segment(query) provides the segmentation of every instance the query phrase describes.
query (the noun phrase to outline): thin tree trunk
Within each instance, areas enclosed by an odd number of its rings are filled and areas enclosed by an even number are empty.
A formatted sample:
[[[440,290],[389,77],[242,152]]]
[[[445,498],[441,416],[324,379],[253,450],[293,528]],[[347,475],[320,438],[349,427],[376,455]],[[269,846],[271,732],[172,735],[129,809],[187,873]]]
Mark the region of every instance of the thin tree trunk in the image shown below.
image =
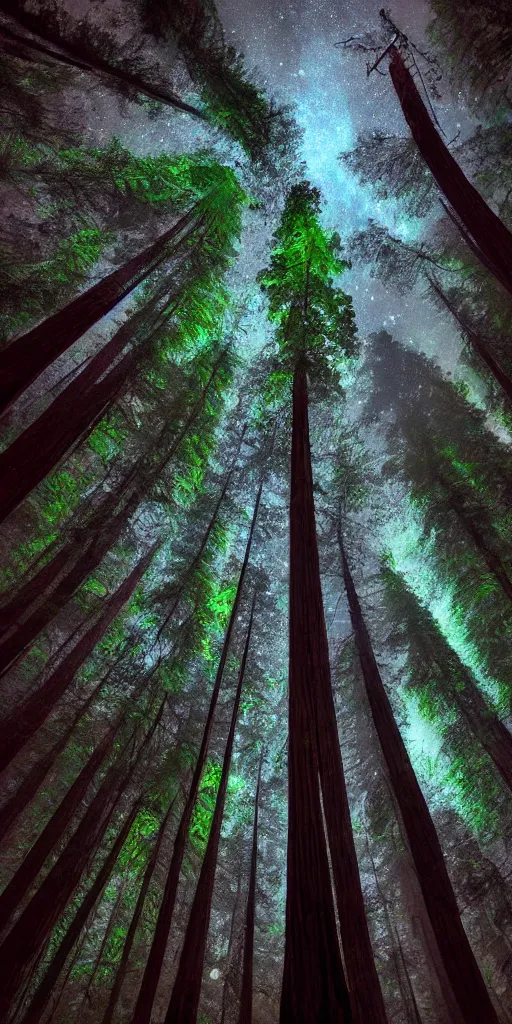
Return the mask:
[[[85,714],[99,693],[104,683],[103,678],[92,692],[85,703],[77,712],[62,735],[44,756],[37,761],[28,773],[14,794],[5,803],[0,810],[0,834],[4,842],[14,824],[35,796],[40,787],[49,773],[53,768],[60,754],[64,751],[75,728],[80,720]],[[2,896],[0,896],[0,908],[2,903]]]
[[[512,401],[512,379],[506,372],[498,361],[489,350],[486,343],[479,334],[466,324],[452,303],[435,280],[427,275],[431,288],[451,314],[458,324],[461,331],[479,358],[493,376],[509,401]]]
[[[22,13],[19,8],[15,12],[7,8],[8,13],[15,21],[15,25],[1,24],[0,29],[0,47],[6,52],[19,59],[34,60],[34,54],[52,61],[90,73],[124,88],[131,87],[133,91],[159,103],[170,106],[205,121],[209,119],[205,113],[182,99],[170,89],[160,89],[121,69],[113,67],[99,57],[88,53],[83,54],[78,45],[50,36],[47,41],[29,17],[27,26],[23,24]],[[23,32],[26,28],[38,38],[27,37]],[[16,21],[20,23],[21,33],[17,27]]]
[[[236,593],[224,639],[222,650],[202,739],[191,783],[175,839],[171,861],[151,947],[142,980],[133,1018],[133,1024],[150,1024],[153,1004],[164,958],[173,914],[180,873],[192,815],[206,758],[221,684],[230,644],[231,637],[237,616],[254,535],[263,485],[261,481],[257,494],[243,562],[240,573]]]
[[[162,234],[153,244],[84,292],[59,311],[14,341],[0,353],[0,414],[4,414],[12,404],[49,365],[72,345],[91,327],[108,313],[168,257],[168,244],[195,221],[199,227],[198,203],[171,228]]]
[[[86,632],[73,649],[37,691],[31,695],[5,720],[0,729],[0,770],[4,770],[17,754],[35,734],[49,716],[55,705],[62,696],[80,668],[133,593],[152,560],[156,545],[142,558],[118,589],[109,599],[97,622]]]
[[[186,929],[182,951],[170,1001],[164,1024],[196,1024],[197,1020],[206,947],[211,911],[211,907],[221,830],[228,784],[240,700],[250,646],[256,595],[255,591],[252,604],[244,649],[240,669],[224,756],[222,771],[209,837]]]
[[[157,636],[159,638],[175,613],[184,590],[192,574],[198,566],[202,558],[218,517],[220,509],[222,505],[233,476],[247,427],[247,425],[244,425],[234,458],[230,469],[226,477],[211,517],[197,552],[184,575],[183,580],[160,627]]]
[[[116,1010],[119,998],[126,975],[129,961],[139,922],[142,914],[147,893],[154,873],[171,810],[174,803],[173,799],[161,824],[154,847],[146,868],[132,918],[126,936],[121,957],[110,994],[108,1003],[101,1024],[111,1024]]]
[[[126,877],[119,887],[118,894],[111,911],[107,923],[95,960],[92,970],[90,974],[79,1006],[77,1012],[77,1016],[81,1015],[82,1010],[87,1011],[87,1003],[90,1002],[90,993],[98,972],[100,968],[104,953],[118,914],[124,894],[126,883]]]
[[[455,997],[466,1024],[498,1024],[498,1019],[483,980],[461,921],[456,900],[446,868],[440,843],[426,803],[418,783],[397,725],[380,675],[362,613],[345,552],[340,523],[338,533],[346,592],[369,704],[412,855],[427,910],[442,960]]]
[[[257,858],[258,848],[258,820],[260,787],[263,756],[263,751],[259,763],[255,802],[252,847],[249,885],[247,901],[244,937],[244,945],[242,979],[238,1024],[252,1024],[253,977],[254,941],[256,898]]]
[[[1,621],[0,626],[0,636],[7,634],[20,615],[24,612],[52,585],[63,570],[72,556],[75,544],[69,543],[60,548],[42,567],[17,590],[12,598],[0,608]]]
[[[512,582],[501,559],[489,545],[478,527],[473,523],[471,518],[467,513],[462,502],[453,491],[453,490],[439,473],[438,478],[446,494],[447,503],[462,524],[465,530],[477,549],[490,572],[496,579],[507,598],[512,602]]]
[[[386,1016],[375,967],[362,896],[342,764],[330,676],[328,644],[323,607],[316,533],[309,437],[307,382],[305,370],[299,363],[294,374],[292,453],[292,485],[290,507],[290,679],[289,683],[290,725],[288,879],[284,983],[281,1006],[281,1024],[291,1024],[299,1019],[312,1024],[353,1020],[355,1024],[386,1024]],[[325,813],[350,1000],[340,958],[323,819]],[[322,808],[318,772],[320,776],[323,798]]]
[[[94,571],[104,556],[117,540],[148,489],[152,486],[176,452],[187,433],[192,428],[204,406],[210,387],[215,378],[226,349],[212,367],[212,371],[199,399],[184,424],[178,435],[170,437],[169,424],[165,425],[152,447],[139,458],[126,479],[122,481],[113,498],[109,497],[91,520],[84,532],[85,538],[93,528],[96,534],[57,586],[24,622],[20,623],[12,634],[6,637],[0,645],[0,677],[59,612],[90,573]],[[125,496],[125,501],[121,510],[113,514],[115,508]],[[74,543],[70,541],[67,546],[70,560],[73,552]],[[153,452],[159,457],[155,465],[150,457]],[[15,596],[16,609],[19,609],[19,598]],[[165,447],[171,439],[170,447]]]
[[[475,187],[471,184],[439,135],[399,50],[393,46],[389,68],[392,81],[406,120],[420,152],[441,190],[476,244],[477,251],[482,253],[484,265],[491,268],[495,276],[508,291],[512,294],[512,235],[500,219],[490,208]]]
[[[123,709],[117,716],[105,735],[99,742],[34,844],[26,855],[16,872],[0,896],[0,932],[6,928],[15,910],[23,901],[35,882],[40,871],[48,857],[60,841],[70,821],[80,806],[95,776],[110,754],[127,710]],[[139,694],[130,697],[130,703],[138,697],[144,682],[139,689]]]
[[[9,1017],[9,1013],[16,995],[30,971],[31,965],[46,943],[55,924],[63,912],[79,883],[90,858],[101,842],[121,797],[132,778],[145,748],[150,742],[161,719],[166,702],[165,698],[154,722],[144,739],[134,760],[123,777],[123,753],[117,762],[109,768],[103,781],[76,830],[44,880],[0,946],[0,1020],[3,1024]]]
[[[90,914],[100,897],[111,875],[140,807],[140,799],[133,806],[122,827],[94,882],[86,894],[79,907],[51,961],[22,1019],[20,1024],[39,1024],[69,955],[78,940]]]
[[[236,920],[241,891],[241,880],[242,864],[240,859],[239,864],[237,878],[237,885],[231,918],[228,946],[225,960],[226,964],[222,994],[221,1011],[221,1015],[219,1024],[225,1024],[228,1004],[228,990],[230,987],[229,978],[231,971],[232,956],[235,934]]]

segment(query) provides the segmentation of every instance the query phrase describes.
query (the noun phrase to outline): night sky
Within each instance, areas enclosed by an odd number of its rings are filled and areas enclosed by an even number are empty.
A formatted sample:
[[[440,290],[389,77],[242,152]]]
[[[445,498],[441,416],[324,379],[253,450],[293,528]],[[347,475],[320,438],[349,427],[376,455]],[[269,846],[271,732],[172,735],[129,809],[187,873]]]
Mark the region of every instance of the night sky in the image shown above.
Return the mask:
[[[217,0],[226,35],[245,54],[248,67],[278,100],[293,104],[297,120],[305,132],[303,153],[309,179],[321,189],[324,199],[324,221],[346,238],[355,228],[363,228],[369,216],[403,236],[417,237],[423,225],[406,220],[395,203],[377,203],[369,190],[362,190],[350,172],[338,161],[338,154],[355,146],[359,131],[378,129],[390,134],[407,134],[407,129],[389,77],[376,74],[367,79],[365,55],[334,48],[337,41],[379,28],[379,11],[383,0],[359,0],[355,3],[327,0]],[[459,351],[459,341],[431,304],[419,293],[403,298],[366,277],[357,268],[343,279],[343,286],[352,293],[362,335],[384,326],[404,340],[436,356],[446,366],[452,367]],[[428,5],[420,0],[392,4],[390,11],[397,23],[419,45],[425,44],[425,29],[430,17]],[[436,108],[446,131],[456,133],[461,112],[442,103]]]

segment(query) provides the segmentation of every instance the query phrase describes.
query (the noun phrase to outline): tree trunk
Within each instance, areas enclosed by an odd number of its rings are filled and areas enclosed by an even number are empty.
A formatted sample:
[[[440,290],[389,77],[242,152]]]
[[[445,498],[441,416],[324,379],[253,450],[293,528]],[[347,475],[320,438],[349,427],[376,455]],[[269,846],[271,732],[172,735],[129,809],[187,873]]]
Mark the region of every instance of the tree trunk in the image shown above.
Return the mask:
[[[89,53],[83,53],[78,45],[63,40],[54,33],[46,40],[41,34],[28,13],[19,9],[12,11],[4,5],[10,17],[16,20],[14,24],[0,26],[0,46],[4,51],[17,58],[32,61],[39,56],[95,75],[117,86],[130,87],[134,93],[143,95],[149,99],[180,110],[204,121],[208,120],[205,113],[183,100],[170,89],[160,89],[121,69],[113,67],[99,57]],[[26,27],[33,34],[32,38],[23,34]],[[22,21],[29,21],[26,25]]]
[[[60,310],[16,340],[0,353],[0,414],[5,413],[12,404],[47,367],[139,285],[145,278],[168,258],[170,242],[195,222],[195,227],[200,225],[197,204],[149,247],[88,289]]]
[[[200,748],[191,783],[175,839],[172,857],[151,947],[142,980],[133,1018],[133,1024],[150,1024],[152,1009],[169,935],[183,857],[187,841],[192,813],[196,802],[201,777],[206,760],[216,707],[232,634],[237,616],[254,535],[263,485],[261,481],[256,498],[253,515],[235,597],[224,639],[222,650]]]
[[[221,777],[208,841],[185,933],[182,951],[170,1001],[164,1024],[196,1024],[199,1004],[203,971],[220,837],[241,695],[250,645],[256,596],[255,590],[252,604],[246,638],[233,706],[231,721],[226,743]]]
[[[32,847],[0,896],[0,932],[6,928],[12,915],[28,894],[46,860],[62,838],[66,828],[82,802],[96,774],[111,753],[112,749],[125,715],[123,708],[98,744]]]
[[[280,1024],[354,1021],[358,1024],[386,1024],[386,1016],[375,968],[364,908],[352,832],[331,687],[328,648],[322,597],[316,533],[309,439],[307,382],[305,369],[298,364],[294,377],[292,451],[292,485],[290,507],[290,669],[289,692],[290,714],[288,880],[285,963]],[[324,813],[326,818],[351,1008],[339,952],[323,818]],[[320,772],[323,797],[322,807],[318,776]]]
[[[69,955],[80,936],[82,930],[108,882],[140,807],[140,800],[134,804],[121,829],[94,882],[86,894],[57,949],[26,1011],[21,1020],[21,1024],[39,1024]]]
[[[512,401],[512,379],[506,372],[498,361],[489,350],[486,343],[482,337],[465,323],[453,304],[448,298],[434,279],[427,275],[428,279],[433,291],[448,310],[458,324],[461,331],[479,358],[494,377],[508,401]]]
[[[151,740],[162,716],[166,700],[164,699],[154,723],[144,739],[134,760],[123,777],[122,773],[125,750],[114,765],[109,768],[102,783],[74,833],[68,841],[64,849],[3,942],[0,948],[0,1024],[8,1019],[15,998],[30,970],[32,963],[46,944],[53,928],[76,890],[91,856],[101,843],[120,798],[131,780],[145,748]]]
[[[171,435],[168,423],[164,426],[151,448],[140,457],[126,478],[121,483],[114,496],[107,499],[84,530],[84,537],[86,541],[91,530],[97,531],[83,551],[57,586],[25,621],[19,624],[13,633],[0,643],[0,678],[22,652],[30,645],[40,632],[59,612],[90,573],[94,571],[104,556],[117,540],[146,492],[156,480],[178,449],[185,436],[195,423],[204,405],[211,385],[215,378],[226,349],[214,364],[209,378],[201,393],[200,397],[178,434]],[[67,546],[70,561],[75,544],[70,541]],[[120,511],[112,515],[115,508],[124,498],[124,504]],[[155,465],[150,457],[154,452],[159,457]],[[15,596],[16,608],[19,609],[19,597]]]
[[[244,425],[237,449],[230,469],[227,475],[206,530],[204,534],[199,548],[183,577],[183,580],[174,596],[171,606],[158,630],[157,638],[159,638],[166,627],[172,618],[178,606],[179,601],[187,584],[192,574],[199,565],[217,520],[219,512],[225,497],[235,469],[247,427],[247,425]]]
[[[255,801],[252,847],[249,886],[248,893],[244,937],[244,943],[242,981],[238,1024],[252,1024],[253,975],[254,941],[256,899],[256,887],[258,840],[258,826],[259,800],[263,754],[262,752],[259,765]]]
[[[466,1024],[498,1024],[498,1019],[478,967],[462,924],[456,900],[446,868],[440,843],[426,803],[416,778],[390,705],[378,668],[348,564],[340,524],[338,533],[344,580],[353,628],[370,708],[385,760],[418,877],[426,907],[446,973]]]
[[[73,555],[75,544],[68,543],[58,550],[36,573],[17,589],[13,597],[5,604],[1,606],[0,613],[2,620],[0,624],[0,637],[8,633],[19,616],[29,609],[32,604],[37,601],[54,582],[66,566]]]
[[[123,607],[131,597],[152,559],[155,551],[154,547],[142,558],[118,589],[108,600],[105,607],[95,625],[88,630],[56,669],[37,691],[29,696],[4,722],[0,730],[0,770],[4,770],[17,754],[35,734],[48,717],[56,704],[74,678],[77,672]]]
[[[512,235],[500,219],[490,208],[475,187],[470,183],[438,133],[399,50],[393,46],[389,68],[391,77],[406,120],[422,156],[439,186],[476,245],[477,254],[481,253],[484,265],[491,268],[495,276],[508,291],[512,294]]]
[[[0,810],[0,834],[4,843],[11,829],[19,817],[30,803],[43,783],[46,777],[53,768],[60,754],[64,751],[75,728],[93,702],[103,686],[103,678],[94,689],[85,703],[78,711],[62,735],[44,756],[37,761],[28,773],[14,794],[5,803]],[[3,893],[0,897],[0,908],[2,904]],[[0,909],[0,920],[2,915]]]
[[[87,1014],[87,1004],[90,1003],[90,993],[100,967],[106,947],[114,926],[124,894],[126,885],[126,875],[119,887],[118,894],[112,908],[94,963],[93,968],[89,976],[77,1013],[79,1017],[84,1010]]]
[[[174,799],[170,805],[159,830],[153,851],[148,861],[132,918],[126,936],[121,957],[110,993],[109,1000],[101,1024],[111,1024],[116,1010],[119,998],[126,975],[130,956],[140,919],[142,914],[147,893],[154,873],[171,810],[174,803]]]
[[[501,559],[489,545],[480,530],[472,521],[459,497],[454,492],[447,481],[438,473],[439,481],[446,494],[447,503],[459,520],[481,556],[483,561],[500,586],[507,598],[512,602],[512,582]]]

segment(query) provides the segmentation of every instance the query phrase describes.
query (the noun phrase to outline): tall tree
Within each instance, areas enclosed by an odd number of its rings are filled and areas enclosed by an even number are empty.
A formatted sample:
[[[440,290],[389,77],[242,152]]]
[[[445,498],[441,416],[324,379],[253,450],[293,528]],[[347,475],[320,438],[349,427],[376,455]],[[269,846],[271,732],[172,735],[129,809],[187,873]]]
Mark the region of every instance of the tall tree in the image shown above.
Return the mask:
[[[171,997],[164,1024],[196,1024],[199,1005],[203,970],[219,844],[240,701],[250,646],[255,604],[257,595],[255,590],[251,608],[245,643],[233,705],[230,727],[227,737],[220,782],[208,841],[185,933],[183,946]]]
[[[248,890],[244,934],[243,962],[242,979],[238,1024],[252,1024],[253,978],[254,940],[256,899],[257,859],[258,855],[258,825],[259,803],[263,757],[263,750],[258,767],[258,774],[254,805],[254,816],[249,885]]]
[[[233,631],[237,617],[252,546],[263,486],[261,480],[257,494],[243,561],[238,580],[237,588],[226,631],[200,747],[191,782],[174,842],[173,851],[159,913],[134,1012],[133,1024],[150,1024],[152,1008],[165,954],[175,903],[178,884],[191,820],[207,755],[215,712]]]
[[[166,702],[166,697],[145,737],[126,768],[126,747],[118,759],[108,770],[98,790],[73,834],[41,884],[2,943],[2,990],[0,998],[0,1021],[8,1019],[14,1000],[29,972],[32,965],[46,944],[53,928],[77,888],[89,859],[99,846],[120,799],[131,781],[143,754],[160,722]]]
[[[457,903],[446,867],[441,846],[431,816],[417,780],[390,705],[378,667],[349,566],[340,519],[338,534],[344,581],[354,633],[370,708],[417,873],[426,907],[446,972],[465,1024],[479,1024],[483,1019],[498,1024],[498,1017],[482,977],[461,920]]]
[[[374,962],[361,891],[333,701],[316,532],[308,416],[308,378],[317,384],[336,386],[340,364],[354,351],[354,315],[349,298],[331,282],[347,266],[340,258],[339,236],[324,232],[319,224],[320,194],[304,182],[289,191],[270,266],[258,276],[270,299],[270,318],[278,323],[277,337],[281,356],[277,377],[289,384],[293,380],[290,520],[289,791],[289,815],[285,959],[280,1021],[337,1022],[350,1020],[385,1022],[386,1016]],[[348,984],[345,979],[337,938],[324,820],[325,812]]]
[[[474,186],[469,181],[439,134],[400,51],[396,46],[392,46],[389,68],[392,81],[408,125],[422,155],[444,195],[459,218],[475,246],[475,253],[508,291],[512,294],[512,235],[502,221],[491,209]]]
[[[84,333],[128,295],[170,256],[169,244],[179,245],[180,234],[201,223],[202,217],[196,205],[140,254],[130,259],[122,266],[89,288],[65,307],[13,342],[0,355],[0,370],[2,381],[0,392],[0,413],[4,413],[24,390],[59,356],[78,340]]]
[[[18,708],[4,720],[0,734],[2,738],[2,757],[0,761],[0,769],[4,769],[16,755],[29,741],[48,717],[59,699],[73,680],[78,670],[92,651],[122,608],[131,597],[150,564],[155,552],[155,545],[140,560],[113,595],[109,598],[96,623],[84,633],[75,646],[37,690],[26,698]]]

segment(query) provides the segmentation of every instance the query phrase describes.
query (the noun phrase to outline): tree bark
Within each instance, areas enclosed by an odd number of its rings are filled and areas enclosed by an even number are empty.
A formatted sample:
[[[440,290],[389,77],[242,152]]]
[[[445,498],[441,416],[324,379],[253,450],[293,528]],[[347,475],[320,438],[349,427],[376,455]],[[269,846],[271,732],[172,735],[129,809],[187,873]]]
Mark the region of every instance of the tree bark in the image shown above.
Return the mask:
[[[496,380],[508,401],[512,401],[512,379],[506,372],[498,361],[489,350],[486,343],[482,337],[465,323],[453,304],[448,298],[434,279],[427,275],[431,288],[451,314],[458,324],[461,331],[481,361]]]
[[[263,485],[262,480],[257,493],[253,515],[235,597],[224,639],[222,650],[200,748],[191,783],[175,839],[171,861],[151,947],[142,980],[133,1018],[133,1024],[150,1024],[152,1009],[167,944],[174,908],[181,867],[189,831],[191,817],[196,801],[201,777],[206,760],[216,707],[234,625],[236,621],[255,530]]]
[[[390,705],[375,658],[346,556],[340,524],[338,534],[343,570],[343,574],[353,628],[370,708],[385,760],[418,877],[426,907],[446,973],[462,1015],[466,1024],[498,1024],[498,1019],[477,964],[460,918],[458,907],[445,864],[440,843],[426,803],[416,778]]]
[[[290,728],[288,879],[285,962],[280,1024],[353,1021],[357,1024],[387,1024],[367,926],[353,838],[330,679],[329,656],[322,597],[315,520],[309,437],[307,382],[305,368],[298,364],[294,376],[292,450],[292,485],[290,507],[290,677],[289,684]],[[323,818],[324,813],[327,827],[349,993],[348,994],[339,952]]]
[[[170,89],[160,89],[121,69],[112,67],[108,62],[90,53],[83,53],[80,47],[74,44],[52,36],[46,40],[27,13],[16,10],[17,18],[10,4],[7,10],[14,23],[10,25],[4,23],[0,27],[0,46],[4,51],[19,59],[34,61],[34,55],[84,71],[91,73],[119,87],[127,87],[149,99],[189,114],[204,121],[209,120],[205,113],[182,99]],[[32,38],[23,34],[26,28],[33,34]],[[29,24],[23,24],[23,14]]]
[[[91,327],[108,313],[168,257],[170,241],[178,238],[181,232],[196,221],[196,228],[200,222],[197,204],[171,228],[162,234],[155,243],[92,286],[60,310],[16,340],[0,353],[0,415],[4,414],[12,404],[48,366],[72,345]]]
[[[80,823],[46,877],[0,946],[0,1022],[7,1021],[15,998],[30,971],[31,965],[44,947],[55,924],[61,915],[79,884],[90,858],[101,842],[121,797],[132,778],[145,748],[151,740],[162,716],[166,700],[164,699],[156,719],[144,739],[134,760],[123,777],[124,750],[117,762],[109,768],[103,781]]]
[[[54,766],[60,754],[64,751],[75,728],[93,702],[103,686],[103,680],[101,680],[92,692],[85,703],[80,708],[62,735],[43,757],[38,760],[28,773],[14,794],[4,804],[0,810],[0,834],[4,842],[14,824],[30,803]],[[0,897],[0,908],[2,904],[3,893]]]
[[[139,562],[117,590],[109,599],[97,622],[87,631],[71,651],[38,690],[27,698],[4,722],[0,730],[0,770],[4,770],[17,754],[35,734],[48,717],[56,704],[74,678],[77,672],[123,607],[130,598],[152,560],[155,550],[155,545]]]
[[[471,184],[439,135],[399,50],[393,46],[389,68],[392,81],[405,117],[417,146],[437,183],[475,243],[477,255],[481,253],[484,265],[491,268],[497,279],[512,295],[512,235],[500,219],[490,208],[475,187]]]
[[[252,604],[246,638],[233,706],[231,721],[226,743],[221,777],[208,841],[188,921],[178,968],[164,1024],[196,1024],[200,997],[205,952],[209,926],[219,844],[240,701],[250,646],[256,595],[255,591]]]
[[[226,349],[214,364],[210,376],[189,416],[176,437],[171,433],[168,423],[164,426],[151,448],[140,457],[126,478],[121,483],[113,497],[109,496],[93,517],[83,533],[84,541],[67,543],[68,558],[64,563],[71,560],[76,543],[86,544],[85,548],[52,592],[47,594],[44,601],[0,643],[0,678],[16,659],[34,640],[41,631],[59,612],[90,573],[94,571],[104,556],[117,540],[148,489],[152,486],[176,452],[187,433],[192,428],[205,404],[209,389],[216,376]],[[7,607],[13,626],[15,615],[19,615],[21,597],[17,594],[14,599],[16,603],[14,613]],[[58,572],[47,574],[52,583]],[[149,457],[153,454],[158,456],[155,464]],[[114,510],[123,500],[124,504],[118,512]]]
[[[256,897],[257,858],[258,848],[258,823],[259,801],[263,752],[259,763],[255,802],[253,832],[250,873],[245,923],[242,980],[238,1024],[252,1024],[253,976],[254,942]]]
[[[123,898],[126,885],[126,875],[119,887],[118,893],[110,914],[107,923],[94,963],[93,968],[87,981],[80,1004],[77,1011],[79,1017],[83,1011],[87,1012],[87,1004],[91,1002],[90,993],[100,967],[106,947],[114,926]]]
[[[39,1024],[69,955],[78,940],[82,930],[101,895],[111,875],[140,807],[140,801],[136,801],[128,815],[112,847],[94,881],[81,903],[50,963],[26,1011],[21,1020],[21,1024]]]
[[[132,918],[126,936],[121,957],[110,994],[108,1003],[101,1024],[111,1024],[116,1010],[119,998],[126,975],[130,956],[149,887],[154,873],[171,810],[174,803],[174,799],[170,805],[159,830],[154,847],[146,868]]]
[[[29,892],[46,860],[62,838],[66,828],[82,802],[96,774],[110,754],[127,710],[123,709],[117,716],[105,735],[99,742],[34,844],[26,855],[21,864],[0,896],[0,932],[6,928],[14,912]]]

